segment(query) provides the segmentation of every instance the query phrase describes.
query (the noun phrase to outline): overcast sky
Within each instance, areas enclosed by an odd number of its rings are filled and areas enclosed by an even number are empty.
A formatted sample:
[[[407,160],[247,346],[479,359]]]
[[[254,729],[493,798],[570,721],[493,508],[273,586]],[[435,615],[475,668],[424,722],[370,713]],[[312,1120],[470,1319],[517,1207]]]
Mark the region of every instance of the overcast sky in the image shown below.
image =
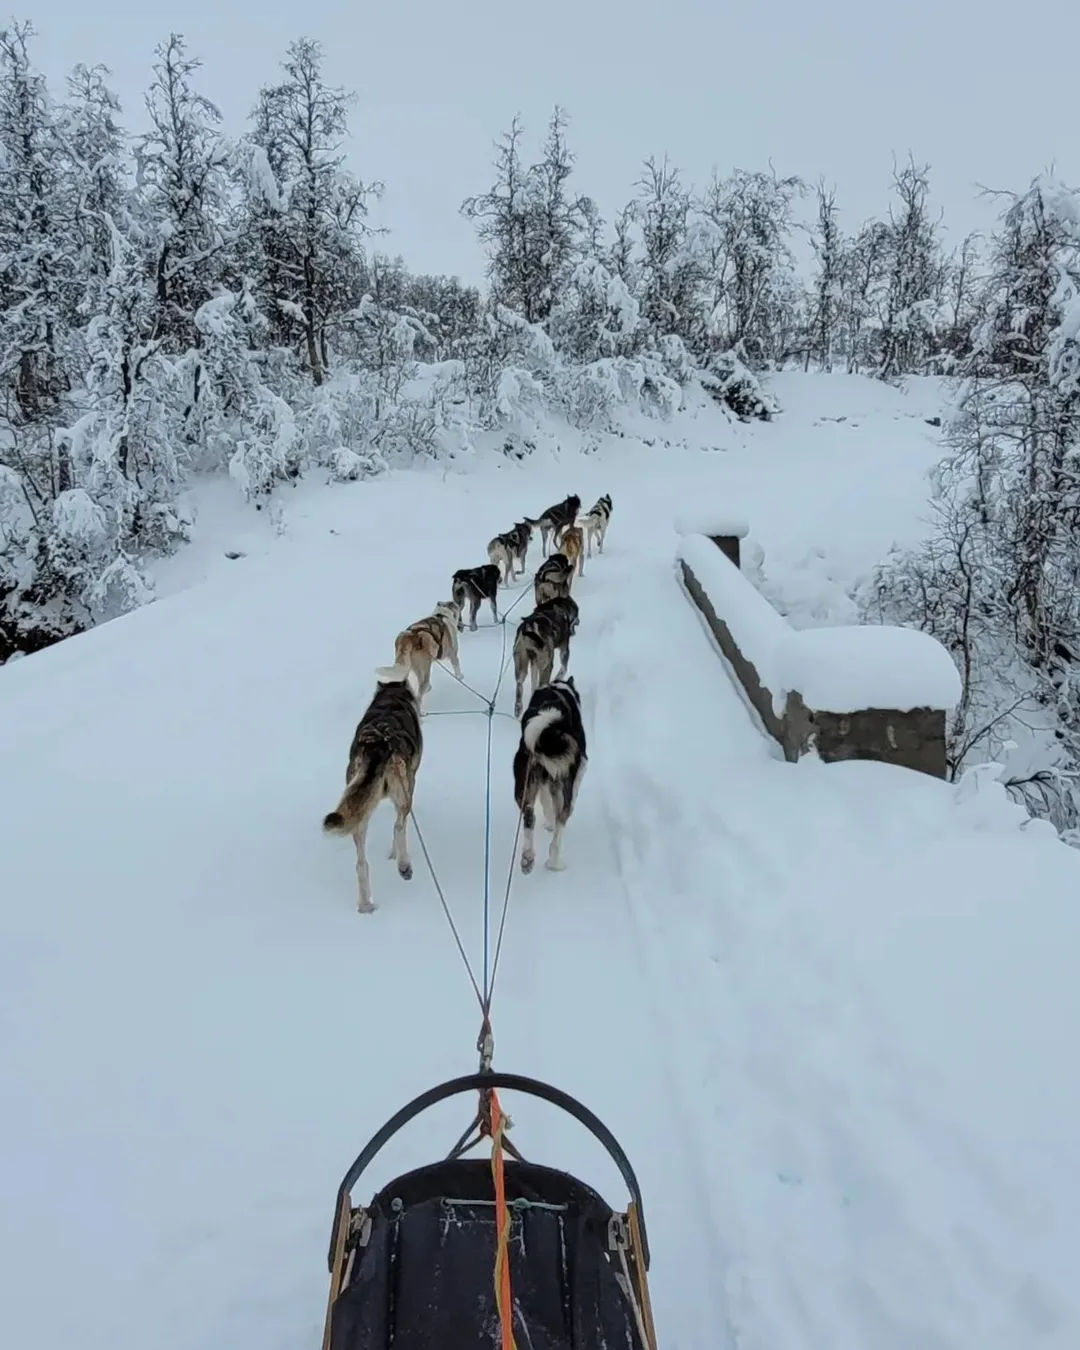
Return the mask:
[[[360,0],[194,0],[173,6],[130,0],[25,0],[14,16],[33,18],[36,60],[59,93],[65,72],[77,62],[108,64],[130,128],[140,130],[153,48],[174,27],[204,61],[202,91],[219,105],[230,133],[242,130],[259,86],[276,78],[277,64],[289,41],[303,34],[324,43],[328,80],[357,91],[348,156],[355,172],[387,184],[373,217],[392,231],[384,246],[404,255],[412,268],[480,279],[483,263],[470,226],[458,213],[461,198],[489,186],[492,143],[520,110],[535,149],[554,102],[568,110],[580,190],[594,196],[607,220],[628,199],[645,157],[667,153],[689,181],[704,182],[714,168],[768,168],[835,183],[847,228],[886,209],[893,155],[931,163],[934,195],[953,234],[987,226],[992,217],[976,186],[1020,188],[1048,167],[1080,187],[1076,60],[1080,42],[1079,0],[911,0],[887,5],[871,0],[764,0],[740,6],[701,0],[547,0],[526,6],[508,0],[385,0],[377,7]]]

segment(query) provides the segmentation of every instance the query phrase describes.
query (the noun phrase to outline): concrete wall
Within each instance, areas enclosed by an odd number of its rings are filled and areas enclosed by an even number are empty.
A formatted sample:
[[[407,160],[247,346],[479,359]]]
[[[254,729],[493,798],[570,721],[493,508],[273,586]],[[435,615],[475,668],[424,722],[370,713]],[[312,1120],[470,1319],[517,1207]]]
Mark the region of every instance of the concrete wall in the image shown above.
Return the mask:
[[[680,564],[687,592],[704,617],[721,650],[767,730],[780,745],[789,763],[811,751],[827,762],[855,759],[869,759],[906,767],[944,779],[946,775],[946,715],[943,709],[922,708],[910,710],[866,709],[840,714],[809,709],[797,692],[788,694],[781,715],[776,714],[772,690],[766,689],[753,663],[740,651],[722,615],[717,614],[711,600],[685,560]],[[739,567],[739,538],[714,536],[713,541],[734,566]]]

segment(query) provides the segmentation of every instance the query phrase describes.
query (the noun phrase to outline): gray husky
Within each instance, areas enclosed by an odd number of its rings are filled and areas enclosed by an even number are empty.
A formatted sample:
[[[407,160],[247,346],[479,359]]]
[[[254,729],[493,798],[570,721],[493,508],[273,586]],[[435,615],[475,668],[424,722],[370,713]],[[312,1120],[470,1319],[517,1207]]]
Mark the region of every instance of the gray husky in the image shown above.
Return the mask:
[[[560,596],[544,602],[522,620],[518,627],[513,648],[515,676],[515,697],[514,716],[521,717],[525,681],[531,671],[533,692],[551,681],[556,649],[561,653],[560,677],[567,673],[570,641],[578,626],[579,614],[577,603],[569,596]]]
[[[513,530],[496,536],[488,545],[488,554],[489,562],[502,568],[506,585],[513,580],[520,570],[520,575],[525,575],[527,555],[532,535],[532,526],[526,521],[515,523]]]
[[[559,596],[570,596],[574,571],[574,566],[568,557],[561,553],[554,553],[540,564],[534,576],[534,595],[536,606]]]
[[[389,797],[397,809],[390,857],[397,862],[399,876],[409,881],[413,874],[407,843],[407,821],[411,810],[416,777],[423,751],[417,679],[406,666],[390,666],[376,671],[379,683],[369,705],[357,727],[350,748],[345,790],[336,808],[324,817],[323,830],[330,835],[353,835],[357,854],[358,912],[369,913],[374,910],[366,851],[366,837],[371,815],[383,799]]]

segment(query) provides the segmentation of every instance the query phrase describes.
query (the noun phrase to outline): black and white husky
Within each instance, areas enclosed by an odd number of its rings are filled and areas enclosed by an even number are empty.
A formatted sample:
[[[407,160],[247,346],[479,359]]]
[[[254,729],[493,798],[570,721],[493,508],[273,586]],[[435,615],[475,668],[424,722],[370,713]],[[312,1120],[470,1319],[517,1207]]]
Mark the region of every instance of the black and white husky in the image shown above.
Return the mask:
[[[526,517],[526,523],[540,530],[542,554],[546,556],[549,538],[557,535],[561,528],[574,522],[581,505],[580,496],[571,494],[561,502],[555,504],[544,511],[541,517],[535,519]]]
[[[587,556],[592,557],[592,545],[595,539],[598,546],[598,552],[602,554],[604,542],[612,511],[612,500],[609,494],[604,494],[598,500],[585,518],[584,525],[588,551]]]
[[[534,691],[521,721],[521,735],[513,766],[515,797],[522,819],[523,835],[520,865],[524,873],[531,873],[535,862],[535,810],[538,797],[549,827],[553,832],[546,865],[551,870],[563,870],[564,866],[560,851],[563,832],[573,811],[579,786],[587,764],[586,743],[579,696],[572,676],[545,685]]]
[[[501,577],[500,568],[493,563],[477,567],[460,569],[452,576],[452,601],[459,607],[458,630],[463,632],[465,606],[468,601],[470,632],[477,629],[476,616],[481,603],[485,600],[489,602],[495,623],[499,623],[497,597]]]

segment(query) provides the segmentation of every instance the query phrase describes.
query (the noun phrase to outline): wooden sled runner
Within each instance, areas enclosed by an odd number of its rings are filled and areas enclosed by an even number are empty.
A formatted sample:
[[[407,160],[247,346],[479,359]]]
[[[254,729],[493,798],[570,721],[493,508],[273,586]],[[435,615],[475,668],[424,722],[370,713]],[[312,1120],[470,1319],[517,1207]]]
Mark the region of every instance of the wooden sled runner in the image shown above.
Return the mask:
[[[626,1154],[601,1120],[567,1093],[528,1077],[483,1070],[436,1086],[408,1103],[375,1134],[346,1173],[338,1190],[329,1255],[330,1287],[322,1350],[523,1350],[657,1350],[647,1283],[649,1253],[639,1185]],[[568,1173],[525,1160],[503,1135],[504,1125],[497,1089],[521,1092],[561,1108],[588,1129],[612,1157],[631,1197],[625,1211],[614,1211],[595,1190]],[[446,1159],[406,1173],[382,1188],[365,1207],[352,1207],[351,1190],[385,1144],[414,1117],[449,1097],[478,1092],[481,1102],[475,1120]],[[487,1136],[493,1142],[491,1159],[462,1156]]]

